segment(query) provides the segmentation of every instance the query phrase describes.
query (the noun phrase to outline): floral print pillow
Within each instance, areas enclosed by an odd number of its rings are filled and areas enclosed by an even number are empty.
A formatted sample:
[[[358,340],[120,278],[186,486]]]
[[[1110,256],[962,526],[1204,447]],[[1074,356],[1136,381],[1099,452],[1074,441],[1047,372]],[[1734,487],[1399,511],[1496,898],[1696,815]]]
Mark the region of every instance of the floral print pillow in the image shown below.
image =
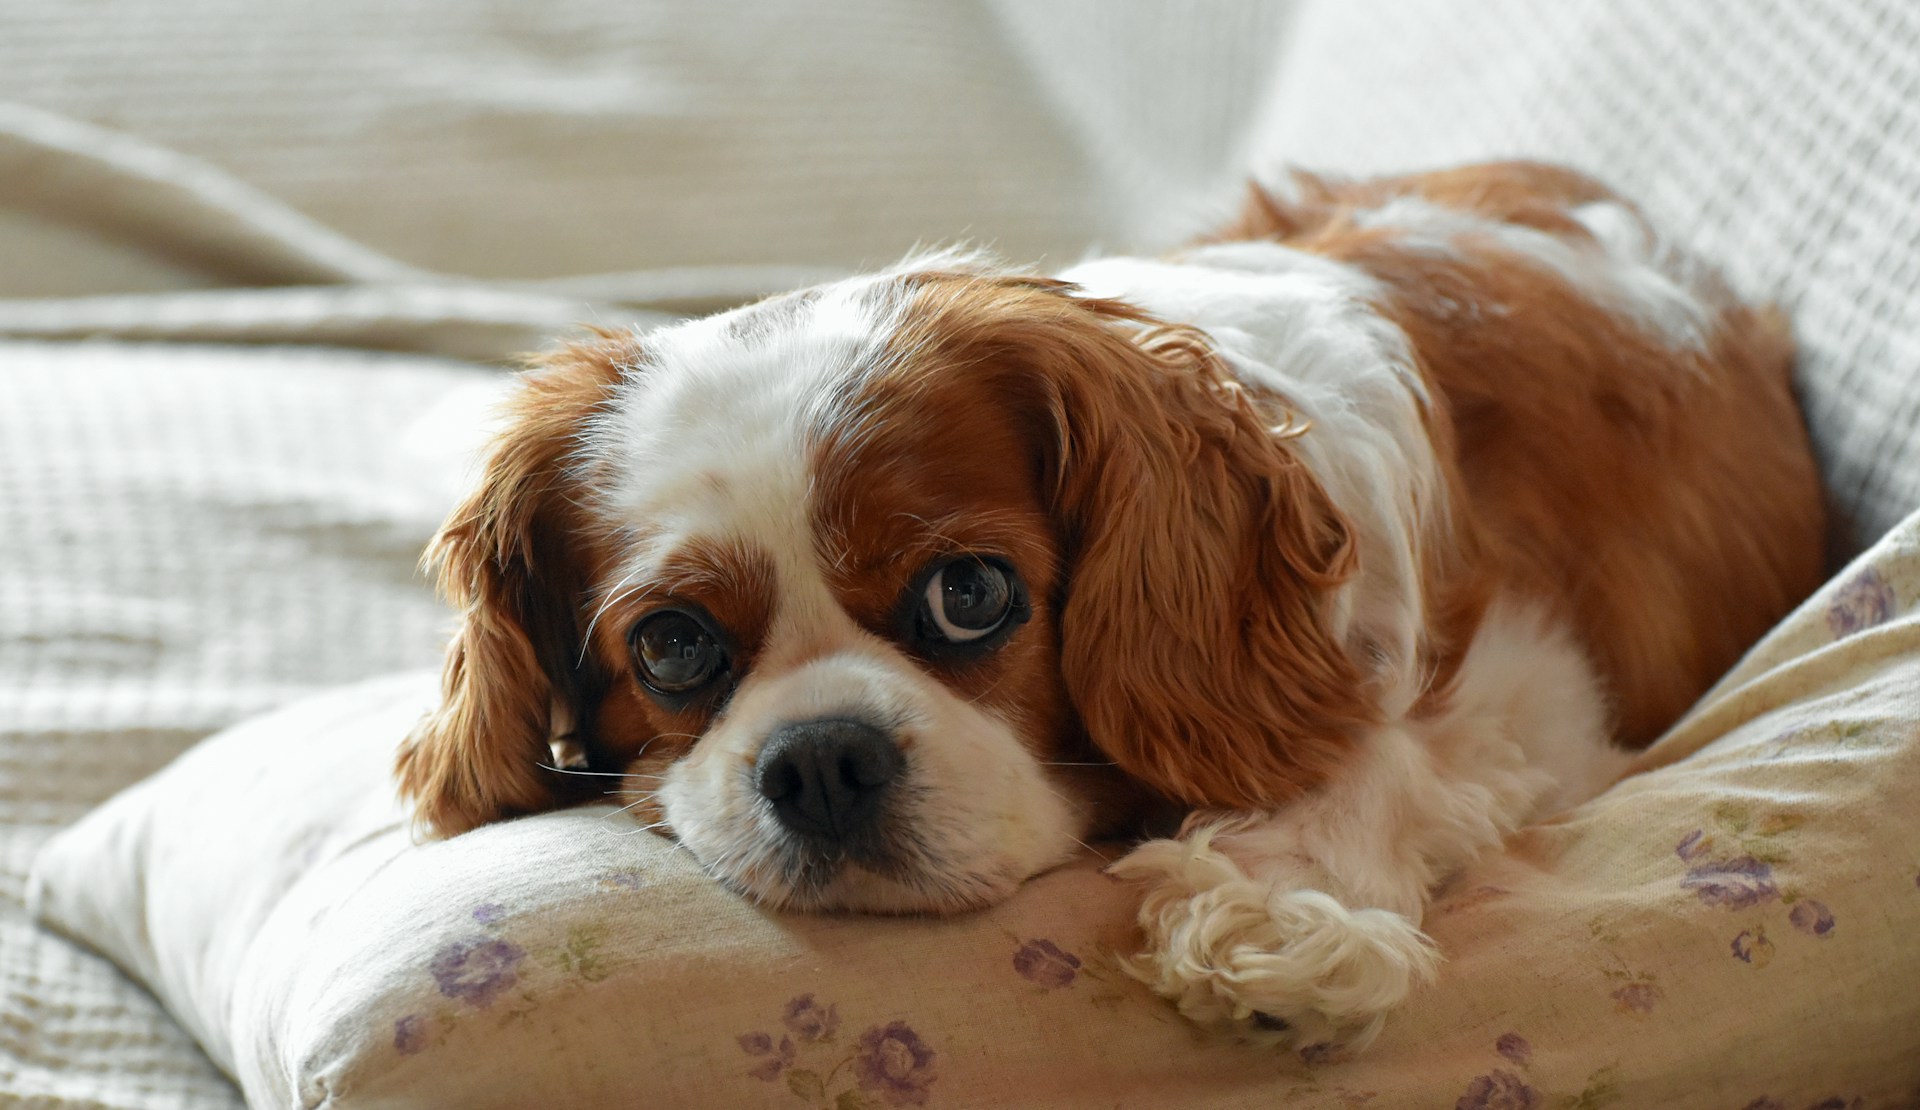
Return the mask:
[[[1906,523],[1800,609],[1603,797],[1526,831],[1447,885],[1426,924],[1448,957],[1441,975],[1364,1055],[1321,1044],[1284,1053],[1198,1032],[1125,975],[1114,957],[1131,946],[1131,893],[1105,877],[1094,855],[1041,878],[1003,907],[950,920],[788,916],[748,906],[708,881],[686,856],[606,805],[508,822],[442,843],[415,845],[392,807],[365,804],[383,789],[391,743],[434,694],[430,677],[369,687],[225,733],[60,836],[42,857],[36,881],[42,915],[140,973],[260,1106],[549,1105],[754,1106],[864,1110],[898,1107],[1456,1107],[1465,1110],[1686,1106],[1796,1110],[1913,1105],[1920,1090],[1920,583],[1920,517]],[[273,800],[227,811],[208,800],[242,796]]]

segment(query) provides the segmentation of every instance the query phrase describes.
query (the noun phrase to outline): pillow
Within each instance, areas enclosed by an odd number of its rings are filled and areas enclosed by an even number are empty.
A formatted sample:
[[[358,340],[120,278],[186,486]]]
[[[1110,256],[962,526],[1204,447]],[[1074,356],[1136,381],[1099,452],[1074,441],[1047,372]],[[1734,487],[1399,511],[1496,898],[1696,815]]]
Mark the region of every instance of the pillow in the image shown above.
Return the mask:
[[[1358,1058],[1323,1045],[1285,1054],[1198,1032],[1117,970],[1112,953],[1132,944],[1131,896],[1089,857],[1038,879],[1001,907],[946,920],[781,915],[745,903],[706,880],[688,856],[606,804],[500,823],[445,842],[413,844],[386,777],[394,743],[435,695],[429,673],[346,688],[218,734],[56,837],[37,860],[31,895],[41,920],[102,950],[153,989],[258,1105],[347,1108],[410,1105],[1137,1106],[1408,1105],[1482,1108],[1702,1105],[1759,1108],[1879,1105],[1920,1091],[1920,756],[1920,519],[1914,517],[1803,606],[1641,761],[1643,772],[1563,817],[1533,827],[1450,883],[1427,925],[1449,958],[1441,976]]]

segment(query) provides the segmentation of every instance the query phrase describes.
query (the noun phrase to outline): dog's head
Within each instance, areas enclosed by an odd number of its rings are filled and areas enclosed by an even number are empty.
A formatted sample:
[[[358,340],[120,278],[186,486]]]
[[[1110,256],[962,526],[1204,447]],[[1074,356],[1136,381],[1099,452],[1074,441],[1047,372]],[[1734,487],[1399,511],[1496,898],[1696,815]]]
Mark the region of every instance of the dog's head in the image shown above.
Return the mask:
[[[950,266],[845,281],[636,337],[611,333],[560,351],[527,374],[478,485],[435,541],[445,589],[465,613],[446,666],[444,703],[407,742],[398,771],[423,820],[441,835],[615,791],[645,823],[671,831],[721,881],[769,905],[890,911],[953,910],[988,903],[1155,802],[1244,807],[1275,805],[1322,778],[1373,710],[1331,600],[1355,558],[1348,524],[1295,451],[1284,410],[1258,403],[1230,378],[1203,336],[1057,281]]]

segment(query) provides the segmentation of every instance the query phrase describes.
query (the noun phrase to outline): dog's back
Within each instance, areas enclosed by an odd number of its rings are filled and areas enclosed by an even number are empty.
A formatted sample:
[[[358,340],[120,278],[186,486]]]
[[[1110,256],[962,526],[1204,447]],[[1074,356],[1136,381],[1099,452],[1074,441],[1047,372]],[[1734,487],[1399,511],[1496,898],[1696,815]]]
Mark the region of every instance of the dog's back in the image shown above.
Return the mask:
[[[1633,207],[1587,177],[1558,167],[1507,162],[1347,185],[1301,176],[1292,198],[1257,193],[1227,237],[1265,238],[1363,270],[1379,282],[1378,303],[1407,333],[1433,390],[1432,435],[1453,463],[1455,525],[1466,565],[1452,588],[1465,602],[1480,590],[1516,592],[1548,603],[1576,629],[1608,687],[1620,741],[1637,746],[1652,740],[1821,579],[1825,514],[1813,454],[1790,384],[1792,340],[1779,312],[1742,303],[1712,270],[1662,241]]]

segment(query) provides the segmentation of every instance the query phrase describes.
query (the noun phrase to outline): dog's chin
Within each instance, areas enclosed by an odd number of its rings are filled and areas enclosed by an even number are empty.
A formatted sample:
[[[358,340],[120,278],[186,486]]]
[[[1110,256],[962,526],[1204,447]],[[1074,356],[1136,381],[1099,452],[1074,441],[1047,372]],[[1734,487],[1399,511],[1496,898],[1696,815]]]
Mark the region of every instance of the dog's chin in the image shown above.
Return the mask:
[[[830,873],[791,880],[759,881],[737,875],[716,875],[723,885],[744,897],[769,909],[810,913],[863,913],[881,915],[955,915],[984,908],[1008,899],[1028,876],[1010,867],[929,871],[878,870],[847,860],[831,867]]]
[[[953,915],[981,909],[1008,899],[1020,885],[1023,878],[997,874],[964,873],[897,878],[877,874],[857,865],[849,865],[824,886],[759,892],[747,891],[748,896],[770,907],[809,913],[847,912],[886,915]]]
[[[765,807],[749,811],[749,821],[721,822],[699,820],[704,811],[696,807],[692,819],[668,825],[667,834],[680,842],[711,877],[732,892],[767,909],[805,913],[853,913],[938,916],[975,911],[1007,900],[1029,879],[1069,861],[1080,842],[1066,826],[1069,818],[1063,811],[1054,825],[1039,821],[1002,821],[1001,836],[954,836],[949,825],[944,839],[930,834],[922,823],[890,817],[842,839],[824,840],[776,827]]]

